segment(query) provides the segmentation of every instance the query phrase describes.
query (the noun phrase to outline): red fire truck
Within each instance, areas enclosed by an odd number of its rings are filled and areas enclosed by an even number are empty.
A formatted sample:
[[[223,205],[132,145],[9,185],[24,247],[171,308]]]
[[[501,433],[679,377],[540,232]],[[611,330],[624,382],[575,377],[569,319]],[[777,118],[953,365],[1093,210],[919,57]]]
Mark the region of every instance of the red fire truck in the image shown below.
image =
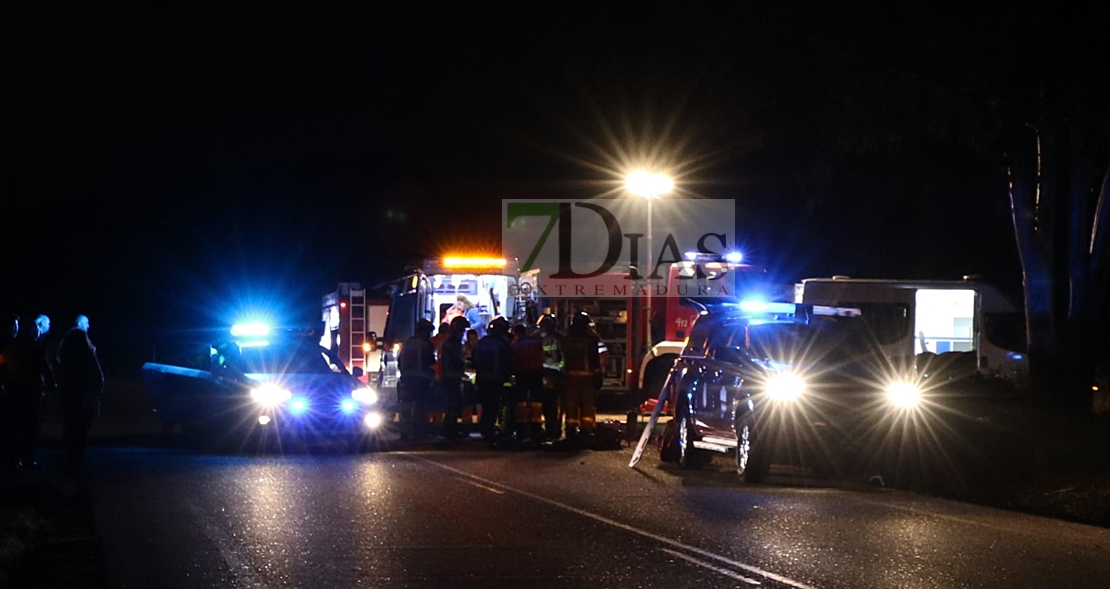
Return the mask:
[[[540,298],[540,304],[546,312],[554,313],[562,324],[579,311],[587,312],[594,321],[598,333],[608,348],[608,360],[604,369],[603,391],[629,391],[648,398],[655,398],[671,366],[680,354],[689,330],[702,308],[699,304],[716,300],[723,291],[729,299],[756,296],[769,300],[791,300],[794,285],[770,285],[765,269],[712,255],[688,255],[686,261],[674,264],[670,268],[667,285],[659,291],[659,296]],[[650,328],[647,320],[649,309],[653,317]],[[703,289],[707,283],[718,286]]]
[[[322,320],[325,328],[319,344],[325,348],[336,351],[338,356],[348,368],[361,368],[365,374],[360,378],[365,382],[373,382],[376,377],[370,373],[377,371],[379,365],[378,358],[381,352],[377,344],[378,337],[384,330],[389,301],[385,299],[372,299],[367,297],[367,291],[357,282],[338,283],[337,289],[322,298]]]

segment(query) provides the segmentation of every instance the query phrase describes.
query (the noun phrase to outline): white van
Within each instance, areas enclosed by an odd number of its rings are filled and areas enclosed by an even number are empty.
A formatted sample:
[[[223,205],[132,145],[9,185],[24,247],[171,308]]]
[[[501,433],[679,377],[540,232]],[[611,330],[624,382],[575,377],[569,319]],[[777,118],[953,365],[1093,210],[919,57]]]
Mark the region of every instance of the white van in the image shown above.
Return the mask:
[[[896,361],[914,358],[914,365],[923,377],[944,371],[950,378],[973,372],[986,376],[1002,378],[1018,385],[1028,385],[1029,366],[1025,342],[1024,315],[1021,308],[1012,303],[993,286],[975,280],[923,281],[887,279],[863,279],[836,276],[829,278],[811,278],[803,280],[795,286],[795,302],[799,303],[860,308],[888,358]]]

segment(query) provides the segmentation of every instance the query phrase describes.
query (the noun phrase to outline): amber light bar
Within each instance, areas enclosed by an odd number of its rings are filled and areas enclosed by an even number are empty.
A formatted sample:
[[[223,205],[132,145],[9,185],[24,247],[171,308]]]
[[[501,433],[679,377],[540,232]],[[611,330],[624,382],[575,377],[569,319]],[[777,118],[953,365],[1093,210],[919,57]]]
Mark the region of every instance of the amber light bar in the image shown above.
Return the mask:
[[[507,260],[500,258],[470,257],[445,257],[443,260],[443,266],[447,268],[504,268],[507,264]]]

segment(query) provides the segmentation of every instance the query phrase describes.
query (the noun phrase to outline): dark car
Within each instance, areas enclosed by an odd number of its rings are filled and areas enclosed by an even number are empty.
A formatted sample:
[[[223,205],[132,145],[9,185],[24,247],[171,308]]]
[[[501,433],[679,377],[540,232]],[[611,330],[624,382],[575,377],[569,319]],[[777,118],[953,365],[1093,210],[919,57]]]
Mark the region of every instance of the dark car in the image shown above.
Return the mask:
[[[737,471],[746,483],[764,480],[772,463],[804,461],[818,470],[832,471],[847,457],[861,458],[882,445],[920,402],[921,393],[912,378],[881,354],[857,310],[785,304],[759,306],[722,305],[710,308],[697,319],[682,355],[671,370],[665,386],[675,411],[664,437],[660,458],[688,467],[698,465],[714,451],[735,454]]]
[[[143,371],[147,393],[159,416],[167,426],[177,426],[215,438],[208,441],[240,443],[254,441],[270,448],[338,441],[360,450],[375,446],[383,420],[382,408],[376,392],[361,381],[311,335],[297,332],[246,334],[212,345],[196,346],[193,354],[183,354],[168,363],[145,363]]]

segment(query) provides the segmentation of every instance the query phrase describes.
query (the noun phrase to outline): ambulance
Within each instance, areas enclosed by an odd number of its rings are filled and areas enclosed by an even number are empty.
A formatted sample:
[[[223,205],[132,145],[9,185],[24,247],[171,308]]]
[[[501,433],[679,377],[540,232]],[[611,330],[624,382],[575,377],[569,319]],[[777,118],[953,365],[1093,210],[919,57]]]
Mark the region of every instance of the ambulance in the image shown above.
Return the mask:
[[[504,317],[514,324],[520,322],[534,324],[539,317],[529,288],[520,288],[520,282],[515,270],[515,263],[501,258],[467,255],[452,255],[439,258],[427,258],[421,267],[410,267],[405,275],[389,283],[389,308],[383,333],[378,343],[381,347],[380,365],[377,378],[378,391],[385,399],[395,399],[398,376],[397,359],[403,342],[413,335],[417,320],[426,319],[438,326],[454,317],[461,297],[476,308],[479,325],[471,325],[482,333],[492,319],[499,316]]]

